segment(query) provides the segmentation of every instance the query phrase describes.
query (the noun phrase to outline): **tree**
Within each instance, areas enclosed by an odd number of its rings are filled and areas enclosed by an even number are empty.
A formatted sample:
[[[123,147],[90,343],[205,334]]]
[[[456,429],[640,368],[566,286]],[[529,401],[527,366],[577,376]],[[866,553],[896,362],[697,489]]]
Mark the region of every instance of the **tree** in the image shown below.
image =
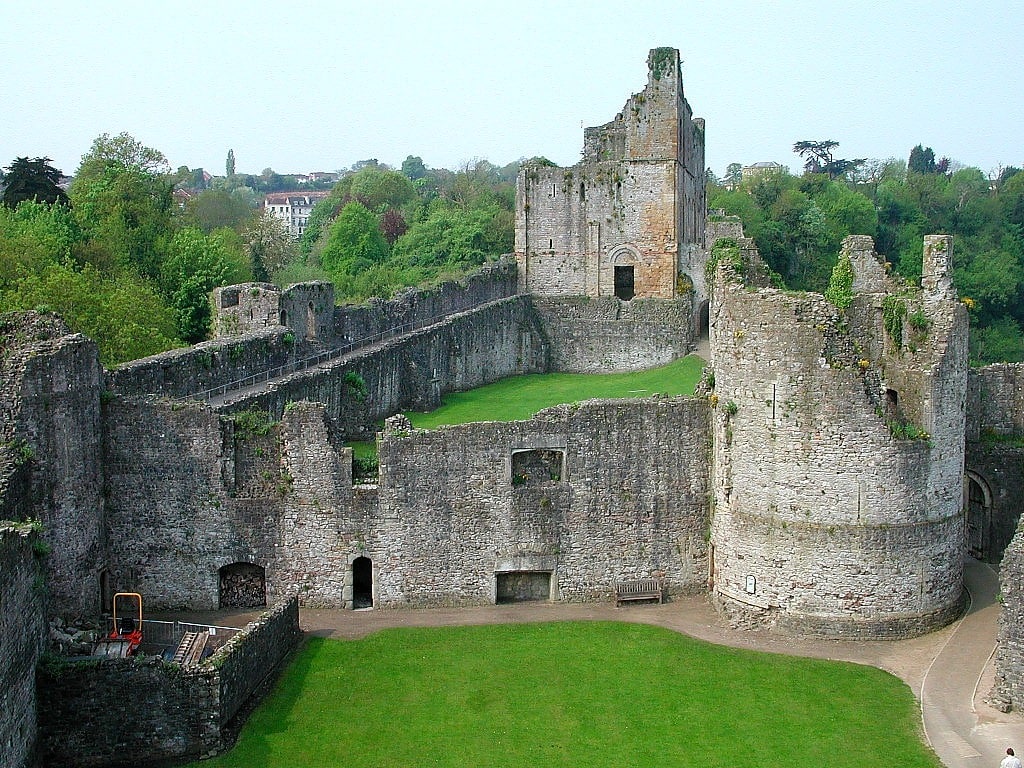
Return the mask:
[[[804,159],[804,168],[806,173],[823,173],[834,179],[844,176],[848,173],[854,171],[866,162],[866,158],[854,159],[837,159],[833,157],[832,150],[840,144],[834,140],[812,141],[797,141],[793,147],[793,151]]]
[[[229,149],[226,161],[226,174],[229,178],[235,175],[236,167],[235,155],[233,149]]]
[[[924,148],[921,144],[917,144],[911,151],[908,162],[908,171],[912,173],[927,174],[931,174],[936,173],[936,169],[935,154],[931,147]]]
[[[268,281],[270,276],[284,268],[295,257],[295,244],[281,220],[267,211],[254,216],[242,235],[250,260],[253,279],[260,282]]]
[[[380,230],[377,217],[359,202],[353,201],[344,207],[331,227],[327,241],[320,255],[321,264],[328,272],[341,278],[346,275],[354,275],[384,260],[388,256],[389,246]]]
[[[171,169],[166,157],[158,150],[145,146],[125,131],[113,138],[105,132],[95,139],[89,151],[83,156],[75,177],[74,184],[91,182],[102,176],[109,167],[121,171],[132,170],[151,175],[164,175],[169,173]]]
[[[401,168],[401,173],[409,179],[413,181],[423,178],[427,175],[427,170],[421,157],[409,155],[403,162]]]
[[[19,203],[25,200],[31,200],[41,203],[52,203],[71,204],[66,194],[58,185],[63,173],[50,165],[51,160],[47,157],[36,158],[18,157],[7,168],[4,177],[5,186],[3,191],[2,204],[9,208],[16,208]]]
[[[736,187],[742,182],[742,164],[738,163],[731,163],[727,166],[725,175],[722,180],[725,187]]]

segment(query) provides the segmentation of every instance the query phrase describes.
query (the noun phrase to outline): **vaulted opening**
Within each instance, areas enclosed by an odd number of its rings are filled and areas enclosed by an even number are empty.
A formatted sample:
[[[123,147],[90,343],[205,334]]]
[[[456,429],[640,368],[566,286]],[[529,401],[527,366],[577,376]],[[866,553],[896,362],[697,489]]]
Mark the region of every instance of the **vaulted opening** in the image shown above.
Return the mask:
[[[373,606],[373,584],[372,561],[363,555],[352,562],[353,608],[369,608]]]
[[[496,602],[500,604],[523,602],[549,601],[551,597],[551,571],[512,571],[496,573]]]
[[[1001,559],[1005,545],[993,547],[991,493],[986,482],[974,472],[968,472],[965,476],[965,504],[967,551],[973,557],[984,562],[997,562]]]
[[[616,265],[614,268],[614,288],[615,296],[621,300],[630,300],[635,296],[634,285],[634,267],[631,265]]]
[[[237,562],[221,568],[219,572],[220,584],[219,604],[220,608],[257,608],[266,606],[266,595],[265,568],[256,564],[241,562]]]

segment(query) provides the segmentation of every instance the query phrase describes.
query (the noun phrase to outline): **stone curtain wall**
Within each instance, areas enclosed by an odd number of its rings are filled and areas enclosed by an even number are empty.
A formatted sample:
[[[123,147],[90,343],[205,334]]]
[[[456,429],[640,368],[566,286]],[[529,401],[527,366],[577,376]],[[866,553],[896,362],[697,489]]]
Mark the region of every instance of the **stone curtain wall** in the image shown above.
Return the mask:
[[[37,732],[36,665],[46,646],[47,634],[44,579],[33,545],[40,544],[39,536],[8,523],[0,523],[0,687],[4,703],[0,710],[0,768],[21,768],[32,764]]]
[[[556,599],[587,600],[607,598],[617,580],[663,574],[672,593],[703,589],[707,571],[708,480],[706,456],[709,446],[706,402],[676,398],[627,401],[593,401],[550,409],[525,422],[472,424],[411,433],[391,428],[380,445],[381,469],[378,516],[358,546],[375,563],[375,597],[382,606],[487,604],[495,601],[496,573],[516,571],[551,571]],[[513,452],[539,449],[564,453],[564,467],[557,475],[519,477],[513,474]]]
[[[624,302],[612,297],[598,298],[557,298],[534,296],[533,300],[550,346],[551,370],[562,372],[604,373],[615,371],[637,370],[664,365],[689,353],[693,347],[692,331],[694,327],[690,297],[672,300],[640,299]]]
[[[302,634],[299,624],[298,600],[295,595],[291,595],[250,623],[203,665],[216,669],[219,686],[219,724],[226,725],[269,677],[279,672],[282,662],[301,640]]]
[[[40,751],[44,764],[78,768],[141,765],[213,755],[224,747],[221,730],[267,678],[279,671],[281,663],[301,638],[297,600],[293,597],[250,624],[198,668],[189,670],[155,659],[109,659],[76,663],[45,663],[40,669]]]
[[[247,333],[234,337],[204,342],[191,347],[174,350],[127,363],[106,373],[106,387],[122,395],[161,395],[180,398],[199,393],[283,366],[302,358],[304,354],[294,333],[282,326]]]
[[[401,291],[389,300],[373,299],[362,305],[337,307],[334,313],[333,332],[338,344],[349,343],[410,327],[421,327],[449,315],[465,312],[479,306],[516,295],[517,286],[516,263],[504,256],[500,261],[485,266],[460,281],[449,281],[430,288],[412,288]]]
[[[997,364],[970,370],[967,406],[967,436],[969,441],[977,441],[983,436],[1015,436],[1024,435],[1024,364]]]
[[[995,659],[995,681],[990,697],[992,703],[1004,711],[1024,709],[1024,530],[1019,529],[1006,550],[999,567],[1001,603]]]
[[[306,400],[325,403],[329,417],[337,421],[346,437],[372,438],[381,419],[402,409],[427,410],[437,406],[443,393],[470,389],[510,375],[548,370],[547,350],[536,314],[527,297],[512,297],[452,316],[437,324],[316,369],[299,372],[269,385],[263,392],[232,401],[224,410],[261,409],[280,415],[288,403]],[[365,397],[352,382],[355,376],[366,386]]]
[[[146,594],[148,610],[187,607],[199,610],[218,608],[219,568],[237,562],[264,564],[280,523],[282,491],[287,488],[287,479],[282,477],[276,436],[235,438],[234,425],[204,406],[196,403],[176,404],[149,399],[115,397],[108,406],[105,439],[108,499],[107,514],[112,585],[115,589]]]
[[[963,401],[966,384],[966,318],[955,302],[940,302],[929,308],[931,331],[915,350],[888,342],[883,360],[869,356],[881,317],[882,297],[860,297],[844,320],[819,294],[792,295],[775,289],[750,290],[727,265],[721,265],[715,287],[711,343],[714,357],[716,511],[713,528],[716,597],[728,608],[759,617],[790,631],[835,636],[887,637],[921,633],[952,619],[961,604],[963,521],[961,508]],[[889,380],[900,380],[900,406],[931,430],[931,439],[895,439],[886,422],[884,388],[897,385],[881,379],[882,371]]]
[[[58,614],[90,614],[99,608],[98,559],[103,551],[102,449],[100,419],[101,370],[95,343],[80,334],[70,334],[63,322],[54,316],[31,312],[4,314],[0,320],[0,407],[4,452],[4,508],[10,513],[42,521],[44,536],[52,550],[45,563],[50,596],[50,610]]]

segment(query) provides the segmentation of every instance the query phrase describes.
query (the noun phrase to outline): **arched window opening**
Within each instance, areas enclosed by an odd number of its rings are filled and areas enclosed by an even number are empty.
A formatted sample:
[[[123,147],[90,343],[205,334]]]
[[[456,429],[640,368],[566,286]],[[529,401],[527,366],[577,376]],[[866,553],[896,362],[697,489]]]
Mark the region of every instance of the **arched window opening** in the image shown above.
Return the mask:
[[[632,299],[635,295],[634,284],[634,267],[631,265],[616,265],[614,268],[614,288],[615,296],[621,300],[627,301]]]
[[[352,561],[353,609],[373,607],[373,584],[372,561],[363,555]]]
[[[228,608],[257,608],[266,606],[266,595],[265,568],[256,564],[241,562],[237,562],[221,568],[219,572],[220,584],[219,606],[223,609]]]
[[[306,336],[307,339],[313,339],[317,336],[316,317],[313,303],[309,301],[307,309]]]
[[[284,326],[288,326],[288,315],[286,310],[281,310],[280,315],[280,325]]]

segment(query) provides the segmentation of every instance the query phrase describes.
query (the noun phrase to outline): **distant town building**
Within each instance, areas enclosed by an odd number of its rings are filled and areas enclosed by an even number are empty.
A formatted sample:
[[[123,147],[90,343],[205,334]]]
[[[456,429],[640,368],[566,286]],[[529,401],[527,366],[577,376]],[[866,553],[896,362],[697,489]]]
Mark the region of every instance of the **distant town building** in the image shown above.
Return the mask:
[[[329,192],[325,191],[317,192],[286,192],[272,193],[265,196],[264,209],[279,219],[293,237],[298,238],[303,234],[312,208],[321,200],[328,196]]]
[[[743,167],[741,172],[743,181],[747,181],[756,177],[783,172],[787,170],[784,166],[778,163],[770,161],[762,161]]]
[[[312,172],[302,175],[296,175],[296,181],[299,183],[314,183],[327,182],[332,183],[336,182],[341,178],[341,174],[337,172]]]

